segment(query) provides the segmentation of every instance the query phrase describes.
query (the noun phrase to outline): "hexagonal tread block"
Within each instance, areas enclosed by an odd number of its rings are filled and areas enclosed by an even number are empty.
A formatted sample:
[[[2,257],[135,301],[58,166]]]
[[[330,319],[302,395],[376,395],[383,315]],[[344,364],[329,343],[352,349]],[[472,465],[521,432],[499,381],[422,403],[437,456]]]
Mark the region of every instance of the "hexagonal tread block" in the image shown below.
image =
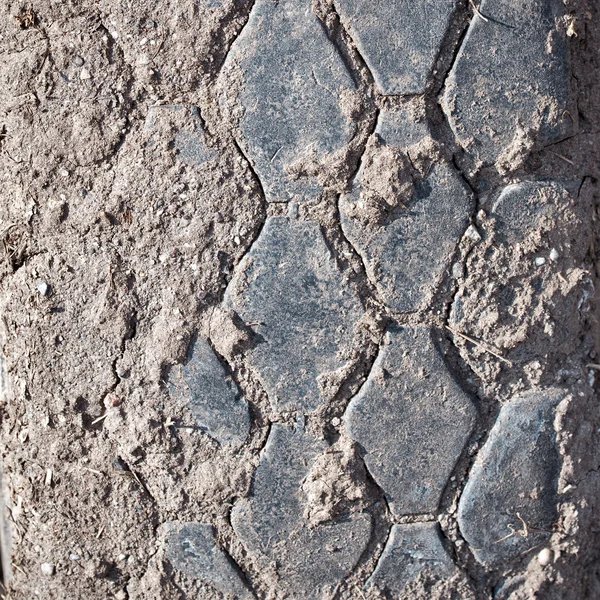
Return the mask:
[[[474,205],[473,195],[453,166],[443,161],[437,162],[425,178],[414,185],[410,171],[402,172],[406,148],[428,134],[425,124],[412,122],[403,111],[383,111],[376,129],[377,141],[365,158],[375,165],[386,160],[385,172],[400,172],[398,183],[385,191],[380,179],[382,168],[371,168],[368,176],[364,161],[351,191],[340,199],[341,222],[344,233],[363,258],[369,278],[373,281],[386,305],[396,312],[413,312],[427,307],[451,262],[454,249],[468,225],[470,213]],[[389,213],[383,218],[365,218],[365,202],[381,202]],[[398,198],[403,192],[401,186],[409,190],[409,198]]]
[[[436,512],[442,494],[452,471],[471,433],[475,418],[475,409],[470,399],[452,377],[432,339],[433,332],[428,328],[405,327],[391,329],[386,335],[386,343],[375,362],[370,376],[349,406],[343,419],[351,437],[365,449],[365,464],[388,498],[391,512],[396,516]]]
[[[226,596],[247,600],[255,597],[247,588],[242,575],[237,567],[223,550],[219,548],[216,542],[212,526],[208,524],[193,522],[188,523],[178,522],[169,522],[165,524],[167,556],[173,567],[190,577],[207,583]]]
[[[168,388],[171,396],[189,409],[197,424],[211,436],[222,444],[242,445],[249,432],[250,419],[247,402],[240,397],[239,389],[228,374],[206,339],[198,338],[193,345],[189,360],[184,365],[175,365],[169,375]]]
[[[301,221],[285,217],[269,217],[258,239],[240,264],[225,294],[224,305],[236,311],[246,323],[252,323],[258,333],[255,345],[248,353],[249,362],[257,371],[275,410],[315,411],[324,401],[317,377],[342,367],[347,363],[340,355],[351,347],[353,327],[363,314],[361,302],[339,272],[318,224],[312,221]]]
[[[351,572],[367,545],[371,535],[371,520],[368,515],[354,514],[309,528],[304,516],[302,484],[315,460],[325,448],[325,442],[316,439],[302,429],[276,424],[272,428],[255,475],[250,498],[240,501],[234,506],[231,517],[233,528],[249,553],[277,562],[277,572],[281,588],[295,597],[318,600],[330,597],[338,584]]]
[[[557,488],[561,462],[554,429],[555,408],[567,395],[564,389],[551,389],[524,393],[503,406],[488,439],[479,454],[471,470],[459,504],[458,521],[461,532],[478,561],[487,565],[502,564],[545,542],[551,534],[557,515]]]
[[[367,582],[366,588],[376,587],[385,593],[391,593],[396,597],[401,595],[406,585],[424,573],[436,579],[446,579],[452,577],[457,570],[450,556],[443,546],[438,524],[433,523],[414,523],[408,524],[393,525],[383,553],[378,562],[375,570]]]
[[[574,116],[568,113],[570,97],[570,73],[565,32],[560,20],[564,13],[564,6],[561,0],[482,0],[478,9],[487,18],[474,17],[447,81],[442,103],[455,134],[461,145],[485,164],[494,164],[501,155],[509,157],[523,146],[548,144],[561,139],[571,130]]]
[[[424,93],[430,72],[439,53],[455,7],[454,0],[422,0],[414,2],[404,0],[392,2],[384,0],[335,0],[335,4],[342,21],[349,31],[357,47],[368,66],[381,93],[385,95],[396,95],[419,94]]]
[[[261,180],[269,203],[314,198],[322,188],[314,177],[298,177],[289,172],[295,165],[320,163],[344,147],[353,138],[355,126],[351,118],[345,114],[343,100],[346,93],[355,91],[356,86],[335,46],[329,40],[322,24],[313,12],[311,0],[287,0],[283,2],[256,0],[246,26],[232,47],[223,74],[234,82],[232,89],[239,89],[237,101],[243,109],[240,119],[241,143]]]

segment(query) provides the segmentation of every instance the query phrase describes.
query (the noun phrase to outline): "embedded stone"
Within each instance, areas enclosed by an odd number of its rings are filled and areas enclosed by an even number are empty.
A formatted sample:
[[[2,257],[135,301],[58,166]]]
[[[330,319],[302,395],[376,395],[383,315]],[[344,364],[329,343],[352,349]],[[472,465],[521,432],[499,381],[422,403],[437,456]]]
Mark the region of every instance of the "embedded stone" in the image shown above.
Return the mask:
[[[390,535],[384,550],[375,570],[367,582],[366,588],[376,587],[385,593],[400,595],[408,583],[418,578],[423,572],[438,580],[442,580],[452,577],[456,571],[456,567],[443,545],[438,525],[434,523],[413,523],[411,524],[396,524],[392,526]]]
[[[391,512],[396,516],[435,512],[452,471],[471,433],[475,418],[475,409],[469,397],[454,380],[433,340],[434,331],[423,327],[391,328],[386,335],[386,343],[376,360],[369,378],[350,403],[344,417],[345,424],[350,436],[364,448],[366,466],[388,498]]]
[[[519,183],[506,186],[492,203],[490,209],[490,216],[496,219],[498,231],[504,242],[509,245],[522,244],[532,232],[539,231],[547,226],[545,222],[556,222],[565,217],[562,215],[578,195],[579,181],[524,181]]]
[[[385,95],[397,95],[420,94],[424,92],[435,61],[439,53],[455,7],[453,0],[422,0],[418,2],[391,2],[384,0],[335,0],[336,7],[342,21],[348,30],[362,56],[367,64],[381,93]]]
[[[561,23],[564,7],[562,0],[482,0],[478,8],[487,20],[475,15],[447,80],[443,101],[443,106],[457,139],[462,146],[485,164],[494,164],[501,157],[509,161],[532,147],[556,142],[570,132],[574,118],[568,111],[570,96],[570,79],[567,44],[564,28]]]
[[[189,523],[169,522],[166,526],[166,540],[167,556],[173,567],[190,577],[207,583],[223,594],[244,600],[254,598],[253,594],[247,588],[242,575],[229,556],[216,543],[212,526],[207,524],[193,522]]]
[[[178,158],[189,165],[199,166],[208,161],[216,158],[216,153],[206,144],[204,125],[197,108],[193,106],[181,105],[162,105],[150,108],[146,120],[145,127],[148,132],[164,134],[176,150]],[[155,145],[155,141],[151,140],[149,146]]]
[[[212,349],[207,340],[198,337],[193,346],[189,359],[185,364],[174,366],[169,375],[168,386],[171,396],[187,406],[198,425],[214,438],[222,444],[241,445],[247,437],[250,426],[250,418],[246,401],[242,398],[239,390]]]
[[[357,514],[342,516],[338,519],[310,527],[304,515],[306,500],[302,490],[302,483],[309,474],[315,460],[325,448],[325,442],[316,439],[302,428],[274,424],[272,428],[253,481],[250,497],[235,503],[231,516],[233,528],[247,551],[256,557],[263,557],[269,564],[275,560],[280,587],[295,597],[318,600],[330,597],[339,583],[352,571],[368,544],[371,534],[371,521],[369,515]]]
[[[230,89],[239,89],[237,101],[243,110],[240,118],[241,144],[252,163],[264,188],[267,201],[276,202],[314,198],[322,188],[317,180],[306,173],[316,164],[323,164],[330,156],[344,148],[354,135],[355,125],[343,108],[344,96],[356,90],[356,86],[336,48],[328,38],[323,25],[313,13],[311,0],[287,0],[283,2],[257,0],[246,25],[229,53],[224,70],[234,83]]]
[[[362,315],[362,306],[358,297],[339,272],[318,225],[315,221],[301,221],[286,217],[269,217],[259,237],[239,266],[225,293],[224,306],[235,311],[257,331],[256,342],[247,354],[249,362],[256,370],[275,410],[296,410],[307,412],[315,411],[324,401],[317,379],[321,375],[337,370],[347,364],[341,354],[352,346],[353,327]]]
[[[557,490],[561,461],[554,430],[555,407],[568,395],[559,388],[524,393],[503,406],[486,442],[473,465],[458,507],[458,525],[477,560],[486,565],[503,564],[546,542],[552,532],[557,516],[558,495]]]
[[[386,305],[394,311],[411,312],[426,308],[452,261],[453,252],[468,224],[474,201],[473,195],[453,166],[443,161],[436,162],[427,176],[413,183],[413,175],[404,150],[426,136],[426,125],[412,122],[403,111],[384,111],[381,116],[376,131],[378,141],[368,151],[350,193],[340,199],[341,222],[344,233],[362,257],[369,279],[373,282]],[[384,208],[372,216],[368,212],[373,203]],[[391,173],[396,179],[396,183],[384,181],[382,173]]]

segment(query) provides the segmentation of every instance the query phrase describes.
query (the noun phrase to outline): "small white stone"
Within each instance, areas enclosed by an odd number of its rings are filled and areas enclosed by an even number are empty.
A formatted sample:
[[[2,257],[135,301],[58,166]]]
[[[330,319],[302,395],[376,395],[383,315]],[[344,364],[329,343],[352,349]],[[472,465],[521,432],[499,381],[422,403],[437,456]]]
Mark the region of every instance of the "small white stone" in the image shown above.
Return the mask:
[[[50,576],[54,575],[55,569],[54,565],[50,563],[42,563],[41,566],[41,570],[42,574],[46,576]]]
[[[470,239],[477,242],[481,240],[482,239],[480,234],[477,229],[472,223],[467,229],[465,232],[465,236]]]
[[[65,169],[61,169],[59,172],[59,174],[63,177],[67,177],[69,176],[69,172]]]
[[[546,566],[551,563],[552,559],[553,559],[553,555],[552,551],[548,548],[544,548],[539,552],[538,557],[538,561],[541,566]]]
[[[452,265],[452,275],[455,279],[459,279],[463,277],[464,273],[464,268],[462,264],[463,263],[457,262]]]
[[[119,562],[124,561],[127,557],[127,555],[123,554],[119,554],[118,559]]]
[[[91,75],[89,71],[85,68],[82,68],[80,74],[80,79],[82,80],[86,80],[91,79]]]
[[[39,293],[43,296],[47,295],[49,291],[49,285],[44,280],[37,285],[37,289]]]
[[[537,257],[535,260],[535,265],[537,266],[541,266],[545,264],[546,260],[544,257]]]
[[[69,555],[69,559],[72,561],[77,561],[80,559],[80,555],[76,553],[70,553]]]
[[[339,426],[340,422],[341,422],[339,418],[338,417],[334,417],[331,421],[331,424],[335,427]]]
[[[549,256],[550,260],[555,261],[559,258],[559,254],[557,250],[553,248],[551,248]]]

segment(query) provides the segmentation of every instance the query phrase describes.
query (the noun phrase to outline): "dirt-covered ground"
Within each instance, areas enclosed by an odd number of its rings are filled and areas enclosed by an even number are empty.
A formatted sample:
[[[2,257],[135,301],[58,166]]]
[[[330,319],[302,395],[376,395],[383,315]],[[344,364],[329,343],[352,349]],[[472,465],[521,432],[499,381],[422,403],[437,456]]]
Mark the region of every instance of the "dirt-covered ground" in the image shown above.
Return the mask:
[[[272,568],[256,560],[235,535],[230,518],[232,505],[247,495],[272,423],[291,423],[295,416],[271,407],[264,387],[246,361],[250,323],[239,323],[223,302],[223,294],[239,263],[255,243],[268,216],[287,215],[287,206],[266,203],[263,186],[236,140],[236,116],[226,99],[237,83],[221,74],[230,46],[246,23],[253,3],[247,0],[147,0],[4,1],[0,11],[0,304],[3,362],[0,428],[5,505],[2,559],[7,599],[169,599],[226,597],[209,585],[178,572],[164,553],[165,523],[199,521],[213,525],[218,545],[235,561],[256,598],[280,598]],[[511,579],[497,598],[583,599],[600,597],[600,420],[594,375],[600,368],[600,335],[594,291],[600,260],[600,7],[593,1],[567,0],[571,57],[578,125],[571,137],[547,147],[519,149],[493,183],[533,177],[576,180],[592,210],[565,210],[545,225],[547,235],[572,248],[572,279],[542,279],[546,296],[528,296],[532,283],[518,271],[511,248],[493,255],[463,238],[457,252],[470,271],[454,285],[446,272],[426,321],[444,330],[451,364],[477,396],[506,398],[527,388],[567,382],[573,395],[555,421],[562,452],[559,517],[550,542],[551,561],[531,552],[518,568],[485,570],[474,561],[459,534],[451,508],[462,488],[460,481],[446,492],[441,504],[449,509],[440,522],[463,570],[453,578],[426,586],[419,581],[405,593],[412,598],[489,598],[502,582]],[[345,408],[367,377],[392,317],[383,313],[374,282],[340,228],[337,199],[366,151],[365,170],[376,185],[402,195],[401,183],[377,179],[392,157],[373,151],[374,101],[361,86],[347,108],[359,124],[349,151],[337,156],[322,201],[299,206],[300,217],[318,221],[348,285],[367,307],[346,357],[353,367],[331,383],[330,404],[310,417],[310,429],[326,436],[339,429]],[[249,404],[250,432],[242,445],[222,446],[195,426],[188,407],[169,387],[174,366],[183,363],[197,337],[209,338]],[[381,553],[389,521],[380,493],[348,438],[335,434],[334,452],[322,458],[321,477],[332,485],[331,496],[320,494],[310,518],[326,522],[346,502],[354,512],[371,509],[376,524],[366,553],[336,592],[340,599],[368,597],[362,587]],[[413,109],[427,114],[438,134],[418,149],[424,165],[433,156],[453,160],[475,184],[482,175],[459,150],[440,118],[441,110],[415,100]],[[522,282],[513,297],[503,288],[500,292],[513,309],[509,326],[497,317],[476,318],[477,307],[492,305],[486,285],[495,277]],[[204,147],[181,151],[181,132],[197,136],[203,130]],[[551,305],[560,334],[542,336],[547,306]],[[514,352],[511,368],[489,355],[490,346]],[[475,345],[453,333],[459,327],[489,344]],[[477,227],[492,240],[494,224],[477,216]],[[472,457],[463,455],[455,476],[464,477]],[[520,367],[519,351],[540,357]],[[425,311],[417,312],[400,323],[421,323]],[[316,7],[327,21],[329,2],[318,2]],[[460,15],[474,16],[469,3],[463,2]],[[305,482],[309,504],[314,480]],[[199,170],[195,151],[206,153]],[[462,316],[456,313],[456,298],[462,299]]]

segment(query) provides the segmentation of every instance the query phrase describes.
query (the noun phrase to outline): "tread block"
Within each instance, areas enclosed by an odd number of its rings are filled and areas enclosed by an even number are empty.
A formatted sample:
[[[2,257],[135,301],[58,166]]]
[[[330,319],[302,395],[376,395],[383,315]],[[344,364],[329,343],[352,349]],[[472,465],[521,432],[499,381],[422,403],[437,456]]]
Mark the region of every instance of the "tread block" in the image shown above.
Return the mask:
[[[439,53],[455,7],[454,0],[422,0],[418,2],[377,0],[335,0],[336,7],[342,21],[349,31],[357,47],[367,64],[381,93],[385,95],[396,95],[419,94],[424,93],[430,72]]]
[[[448,479],[467,441],[474,424],[475,409],[470,399],[453,379],[432,339],[432,331],[428,328],[406,327],[392,329],[386,334],[387,344],[381,351],[365,384],[351,402],[345,414],[344,421],[350,437],[362,445],[366,452],[365,464],[388,498],[391,512],[396,516],[435,512]]]
[[[440,160],[423,179],[417,179],[414,184],[407,148],[427,138],[427,130],[424,124],[414,122],[402,111],[383,111],[372,142],[350,192],[340,199],[341,222],[344,233],[363,258],[369,277],[374,283],[387,306],[396,312],[411,312],[426,308],[451,262],[454,249],[467,227],[474,202],[474,197],[453,166]],[[382,173],[392,174],[387,182]]]
[[[385,592],[400,595],[408,582],[415,580],[421,573],[426,573],[438,579],[451,578],[457,570],[451,558],[442,544],[438,525],[434,523],[413,523],[411,524],[396,524],[392,526],[389,538],[375,570],[367,582],[366,588],[375,587]]]
[[[248,352],[249,363],[255,367],[275,410],[315,411],[325,400],[317,381],[318,376],[337,370],[347,364],[340,354],[351,347],[353,327],[363,314],[361,302],[339,272],[318,225],[315,221],[301,221],[286,217],[269,217],[258,239],[240,265],[226,292],[224,300],[225,307],[235,310],[245,322],[252,324],[257,333],[255,346]]]
[[[247,402],[240,398],[240,391],[215,354],[207,340],[198,337],[193,346],[191,356],[185,364],[174,366],[169,376],[168,388],[171,396],[177,400],[185,402],[198,425],[206,430],[208,434],[222,444],[242,445],[249,432],[250,419]]]
[[[218,156],[216,152],[206,144],[204,125],[197,108],[193,106],[183,105],[163,105],[150,107],[145,124],[145,129],[152,134],[151,138],[163,134],[173,146],[179,159],[186,164],[198,167],[211,160],[215,160]],[[150,139],[149,146],[156,145],[158,139]]]
[[[462,534],[470,545],[473,553],[479,562],[488,565],[504,563],[543,543],[551,534],[557,515],[557,484],[561,466],[561,461],[553,427],[555,407],[568,395],[561,388],[523,393],[503,406],[488,439],[476,459],[460,500],[458,511],[458,521]]]
[[[459,143],[484,164],[491,165],[503,156],[508,159],[523,147],[538,146],[556,142],[570,132],[573,118],[567,113],[570,97],[570,80],[568,52],[564,30],[558,23],[565,9],[561,0],[482,0],[479,9],[487,21],[478,16],[474,17],[447,81],[442,104]]]
[[[356,126],[344,108],[344,95],[355,92],[356,86],[338,51],[328,38],[323,26],[313,12],[311,0],[287,0],[283,2],[256,0],[246,26],[230,51],[224,70],[238,85],[237,103],[243,108],[240,120],[241,142],[264,186],[267,202],[282,202],[314,198],[322,188],[315,178],[307,176],[296,177],[289,171],[294,165],[322,163],[329,156],[343,149],[353,136]]]
[[[212,526],[208,524],[193,522],[186,523],[178,522],[169,522],[165,524],[166,532],[167,557],[174,567],[193,579],[197,579],[210,584],[218,591],[230,597],[232,596],[241,600],[249,600],[255,597],[247,588],[239,571],[227,554],[217,546]]]
[[[234,506],[231,517],[233,527],[239,538],[250,553],[276,562],[281,587],[295,597],[318,600],[329,597],[337,585],[351,572],[367,545],[371,535],[371,520],[368,515],[354,514],[310,528],[304,518],[302,483],[309,473],[313,463],[325,447],[325,443],[316,439],[301,429],[275,424],[272,428],[255,475],[250,497],[240,501]]]

